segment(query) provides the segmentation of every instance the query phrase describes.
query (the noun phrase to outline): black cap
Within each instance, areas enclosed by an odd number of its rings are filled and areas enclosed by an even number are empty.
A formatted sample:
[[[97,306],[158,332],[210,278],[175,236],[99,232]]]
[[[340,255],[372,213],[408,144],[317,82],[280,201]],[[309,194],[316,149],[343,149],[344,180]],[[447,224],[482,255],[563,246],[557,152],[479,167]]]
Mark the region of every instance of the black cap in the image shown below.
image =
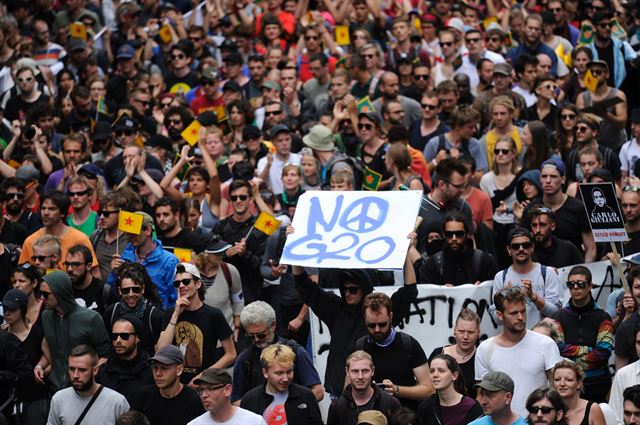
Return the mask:
[[[513,227],[508,233],[507,238],[507,242],[510,243],[514,238],[523,236],[529,238],[531,242],[532,240],[533,242],[533,237],[530,231],[522,227]]]
[[[257,126],[251,124],[249,125],[244,126],[242,136],[243,140],[258,138],[262,135],[261,131],[259,130]]]
[[[10,310],[20,310],[26,312],[27,307],[28,303],[28,297],[21,290],[17,289],[11,289],[7,291],[2,300],[2,304],[3,308]]]
[[[542,11],[540,15],[541,15],[543,22],[543,23],[547,24],[547,23],[551,24],[555,24],[556,22],[555,18],[552,12],[548,11],[549,10],[545,10],[543,11]]]
[[[237,93],[242,91],[241,87],[236,81],[230,80],[224,84],[223,91],[230,91],[235,92]]]
[[[103,176],[103,170],[97,165],[93,163],[88,163],[84,165],[78,170],[78,174],[82,174],[92,179],[96,179],[99,176]]]
[[[592,24],[596,24],[603,21],[610,21],[613,17],[612,13],[607,10],[603,10],[605,11],[599,11],[594,14],[592,20]]]
[[[244,64],[244,61],[241,54],[237,51],[233,51],[230,53],[225,57],[224,56],[223,62],[231,64],[241,65]]]
[[[113,125],[113,127],[116,131],[121,130],[131,130],[133,131],[138,129],[138,123],[135,119],[128,115],[125,114],[119,117]]]
[[[213,126],[218,124],[218,119],[216,113],[212,111],[206,111],[202,113],[197,117],[197,121],[202,125],[206,127]]]
[[[167,150],[167,151],[171,151],[172,149],[172,144],[171,140],[167,137],[163,135],[158,134],[154,134],[156,135],[151,136],[150,140],[147,143],[148,146],[155,147]]]
[[[112,129],[110,123],[106,121],[102,120],[97,122],[94,127],[93,132],[91,137],[93,141],[102,141],[106,140],[110,137],[112,133]]]
[[[223,41],[221,45],[219,46],[220,50],[225,50],[233,52],[233,51],[237,51],[238,48],[236,44],[232,40],[227,38]]]
[[[283,124],[279,124],[275,126],[270,130],[270,139],[273,140],[277,134],[281,133],[282,132],[290,133],[291,131],[288,126],[287,126]]]

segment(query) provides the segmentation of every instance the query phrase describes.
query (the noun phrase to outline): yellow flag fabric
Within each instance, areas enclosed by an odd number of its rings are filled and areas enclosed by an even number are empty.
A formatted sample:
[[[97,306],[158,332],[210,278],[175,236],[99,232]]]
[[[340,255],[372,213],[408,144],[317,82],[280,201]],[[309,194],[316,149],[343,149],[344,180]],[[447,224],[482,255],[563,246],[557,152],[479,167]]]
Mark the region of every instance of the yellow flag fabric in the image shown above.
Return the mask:
[[[347,45],[351,44],[350,40],[349,27],[345,25],[339,25],[335,27],[335,38],[338,45]]]
[[[181,133],[182,137],[192,146],[193,146],[198,142],[200,130],[202,126],[199,121],[193,120],[191,124]]]
[[[165,24],[160,29],[158,34],[163,43],[167,44],[168,43],[173,40],[172,39],[172,34],[169,25]]]
[[[179,260],[182,263],[191,261],[191,251],[190,249],[180,248],[174,248],[174,254]]]
[[[136,234],[140,234],[143,222],[143,215],[122,210],[119,213],[118,229],[123,232],[127,233]]]
[[[87,39],[87,30],[85,24],[84,24],[80,22],[75,22],[77,23],[72,23],[70,26],[70,34],[71,38],[80,39],[84,41],[88,40]]]
[[[262,211],[256,220],[253,227],[259,230],[268,235],[272,235],[279,227],[281,223],[280,221],[270,214],[266,212]]]
[[[594,92],[596,88],[598,83],[598,79],[592,74],[590,69],[588,69],[586,73],[583,82],[584,80],[585,85],[589,91]]]

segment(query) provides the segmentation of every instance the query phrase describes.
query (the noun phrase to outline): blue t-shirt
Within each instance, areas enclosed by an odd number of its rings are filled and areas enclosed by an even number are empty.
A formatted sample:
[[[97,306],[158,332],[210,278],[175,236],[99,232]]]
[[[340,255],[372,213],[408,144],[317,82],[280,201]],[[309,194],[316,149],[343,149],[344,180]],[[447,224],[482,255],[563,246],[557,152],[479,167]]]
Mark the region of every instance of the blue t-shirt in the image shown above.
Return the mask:
[[[469,425],[495,425],[490,416],[484,416],[482,417],[477,419],[469,423]],[[519,418],[510,425],[527,425],[527,421],[523,418],[521,417],[517,417]]]

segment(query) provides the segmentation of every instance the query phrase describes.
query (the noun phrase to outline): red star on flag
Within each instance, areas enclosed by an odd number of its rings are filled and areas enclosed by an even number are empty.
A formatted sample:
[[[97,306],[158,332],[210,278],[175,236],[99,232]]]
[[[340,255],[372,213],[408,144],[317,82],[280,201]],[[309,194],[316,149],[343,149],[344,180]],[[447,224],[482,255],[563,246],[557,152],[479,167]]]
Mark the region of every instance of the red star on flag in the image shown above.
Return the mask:
[[[197,131],[195,128],[191,130],[191,134],[193,135],[197,135]]]
[[[134,223],[133,222],[131,218],[129,217],[128,216],[125,220],[125,225],[130,226]]]
[[[272,226],[272,222],[270,221],[266,221],[265,224],[266,227],[269,228]]]
[[[366,178],[367,183],[370,184],[373,182],[373,177],[370,175],[369,174]]]

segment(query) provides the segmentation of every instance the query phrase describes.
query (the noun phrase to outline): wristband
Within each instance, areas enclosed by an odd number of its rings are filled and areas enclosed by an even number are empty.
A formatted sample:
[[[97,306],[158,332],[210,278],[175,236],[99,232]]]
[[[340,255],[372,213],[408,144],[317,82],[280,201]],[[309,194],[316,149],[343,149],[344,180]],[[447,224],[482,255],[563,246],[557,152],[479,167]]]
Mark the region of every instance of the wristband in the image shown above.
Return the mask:
[[[398,397],[399,397],[399,385],[395,385],[395,396]]]

